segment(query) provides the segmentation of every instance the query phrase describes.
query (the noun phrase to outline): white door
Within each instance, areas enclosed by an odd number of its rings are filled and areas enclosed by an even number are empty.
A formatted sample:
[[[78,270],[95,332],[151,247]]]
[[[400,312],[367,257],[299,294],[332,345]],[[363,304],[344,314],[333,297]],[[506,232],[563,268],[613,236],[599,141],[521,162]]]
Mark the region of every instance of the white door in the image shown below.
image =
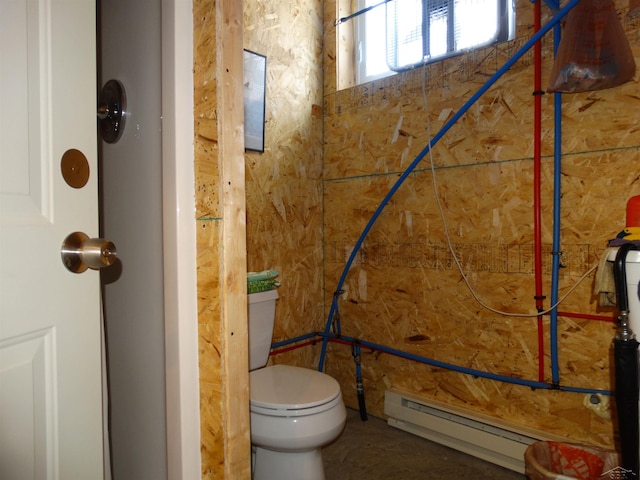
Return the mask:
[[[89,0],[1,0],[0,5],[0,479],[99,479],[103,478],[101,359],[99,290],[99,273],[92,270],[79,274],[69,272],[61,262],[60,246],[69,232],[80,231],[94,238],[98,233],[96,135],[96,76],[95,1]],[[76,157],[67,168],[67,176],[77,187],[70,187],[62,176],[61,159],[70,148],[82,152],[86,158],[89,171],[88,184],[78,187],[86,170],[81,157]]]

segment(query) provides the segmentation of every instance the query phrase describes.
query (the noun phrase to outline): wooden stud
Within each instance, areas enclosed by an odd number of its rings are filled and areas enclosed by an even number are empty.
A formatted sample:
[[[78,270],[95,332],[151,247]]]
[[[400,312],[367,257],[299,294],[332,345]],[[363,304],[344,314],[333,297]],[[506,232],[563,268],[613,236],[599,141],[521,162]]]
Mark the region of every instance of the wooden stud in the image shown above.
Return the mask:
[[[221,334],[223,385],[223,407],[222,416],[224,439],[225,479],[251,479],[249,395],[248,334],[246,276],[246,216],[245,193],[243,92],[242,3],[235,0],[218,0],[216,4],[217,68],[218,95],[217,101],[220,118],[218,129],[220,185],[219,185],[222,208],[221,253],[220,276],[221,280]]]

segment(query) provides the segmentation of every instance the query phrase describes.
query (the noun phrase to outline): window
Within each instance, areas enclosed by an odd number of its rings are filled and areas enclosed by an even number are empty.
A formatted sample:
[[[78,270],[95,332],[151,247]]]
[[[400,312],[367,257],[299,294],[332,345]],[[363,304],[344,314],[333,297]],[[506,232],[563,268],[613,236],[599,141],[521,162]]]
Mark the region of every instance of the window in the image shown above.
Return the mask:
[[[515,30],[515,9],[513,0],[358,0],[358,10],[371,9],[357,17],[357,83],[362,83],[458,54],[473,49],[513,39]]]

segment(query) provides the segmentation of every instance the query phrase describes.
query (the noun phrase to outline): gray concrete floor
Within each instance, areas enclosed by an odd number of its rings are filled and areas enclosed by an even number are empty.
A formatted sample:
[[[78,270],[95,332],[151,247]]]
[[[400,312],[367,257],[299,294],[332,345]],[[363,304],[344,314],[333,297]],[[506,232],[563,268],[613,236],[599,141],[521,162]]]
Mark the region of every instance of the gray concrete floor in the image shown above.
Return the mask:
[[[347,422],[345,430],[339,439],[323,449],[326,480],[353,480],[357,479],[378,480],[392,480],[396,479],[409,480],[449,480],[469,478],[476,480],[488,479],[501,480],[525,480],[525,476],[400,430],[388,426],[386,421],[370,416],[366,422],[362,422],[357,410],[347,409]]]

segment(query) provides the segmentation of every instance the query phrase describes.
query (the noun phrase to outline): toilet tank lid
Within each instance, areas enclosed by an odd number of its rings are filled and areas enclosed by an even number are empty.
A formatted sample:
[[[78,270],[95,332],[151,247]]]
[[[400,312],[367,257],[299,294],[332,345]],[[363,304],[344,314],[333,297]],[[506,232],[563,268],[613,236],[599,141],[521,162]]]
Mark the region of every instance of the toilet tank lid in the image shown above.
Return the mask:
[[[296,410],[310,408],[330,402],[340,395],[340,387],[337,381],[328,375],[315,370],[287,365],[275,365],[250,372],[250,388],[251,404],[267,408]]]

